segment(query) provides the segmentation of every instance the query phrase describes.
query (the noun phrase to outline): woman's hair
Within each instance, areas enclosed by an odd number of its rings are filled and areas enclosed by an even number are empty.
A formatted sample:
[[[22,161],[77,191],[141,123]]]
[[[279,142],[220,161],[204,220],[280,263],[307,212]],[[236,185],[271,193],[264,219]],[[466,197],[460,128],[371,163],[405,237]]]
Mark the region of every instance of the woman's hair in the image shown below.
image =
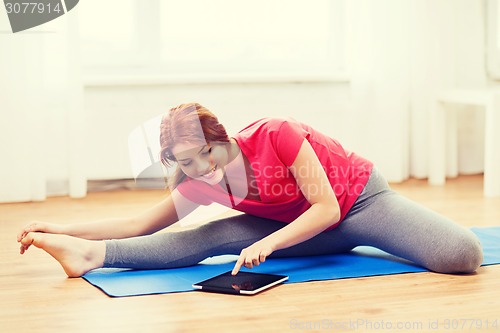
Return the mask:
[[[220,124],[216,116],[206,108],[197,103],[189,103],[187,104],[182,104],[169,110],[169,111],[163,118],[160,127],[160,144],[161,148],[160,157],[161,162],[167,167],[170,167],[176,160],[172,152],[172,148],[177,144],[182,143],[193,143],[197,144],[201,142],[211,143],[220,142],[229,142],[229,138],[223,125]],[[173,177],[170,180],[170,185],[172,189],[181,183],[185,176],[178,165]]]

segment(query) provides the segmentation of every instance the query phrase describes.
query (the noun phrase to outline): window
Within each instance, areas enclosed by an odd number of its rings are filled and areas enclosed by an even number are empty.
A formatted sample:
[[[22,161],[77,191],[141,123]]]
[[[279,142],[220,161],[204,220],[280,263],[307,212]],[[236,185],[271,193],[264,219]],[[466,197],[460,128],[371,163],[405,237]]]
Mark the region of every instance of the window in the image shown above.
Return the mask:
[[[144,0],[87,0],[80,5],[80,16],[82,52],[87,73],[96,80],[106,81],[126,78],[136,81],[177,81],[182,82],[280,80],[291,81],[332,80],[343,78],[346,74],[344,27],[345,9],[344,0],[317,0],[313,1],[299,0],[255,0],[251,2],[239,0]]]
[[[108,0],[104,1],[94,0],[88,0],[82,2],[78,7],[81,39],[83,64],[87,67],[102,68],[129,66],[135,66],[140,65],[143,60],[136,52],[141,49],[140,40],[138,33],[138,18],[136,14],[137,4],[136,0]]]

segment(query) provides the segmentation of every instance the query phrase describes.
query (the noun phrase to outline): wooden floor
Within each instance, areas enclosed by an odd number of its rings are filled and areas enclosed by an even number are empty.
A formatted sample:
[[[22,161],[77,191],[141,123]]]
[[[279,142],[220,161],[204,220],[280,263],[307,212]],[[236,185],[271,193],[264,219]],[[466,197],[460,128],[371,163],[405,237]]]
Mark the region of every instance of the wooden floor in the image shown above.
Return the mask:
[[[157,191],[114,191],[102,193],[92,193],[86,199],[52,198],[42,203],[6,204],[0,206],[0,263],[0,332],[142,332],[243,332],[334,331],[383,332],[387,331],[424,332],[442,331],[447,332],[500,332],[500,265],[483,267],[474,275],[444,275],[432,273],[422,273],[304,283],[283,285],[253,297],[243,297],[195,292],[121,298],[111,298],[81,279],[67,279],[59,264],[43,251],[31,249],[23,256],[19,255],[16,234],[20,227],[34,219],[63,223],[71,223],[136,213],[158,201],[164,194]],[[464,226],[489,226],[500,225],[500,198],[487,199],[482,196],[482,178],[478,176],[464,176],[450,181],[443,187],[429,187],[425,181],[411,180],[393,187],[415,200],[451,217]]]

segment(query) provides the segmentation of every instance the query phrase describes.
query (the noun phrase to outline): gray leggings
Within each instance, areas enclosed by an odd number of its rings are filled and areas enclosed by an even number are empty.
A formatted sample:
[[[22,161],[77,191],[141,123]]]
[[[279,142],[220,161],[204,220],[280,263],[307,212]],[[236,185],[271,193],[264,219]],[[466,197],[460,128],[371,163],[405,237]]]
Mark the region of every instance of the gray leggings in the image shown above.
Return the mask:
[[[374,168],[367,184],[353,207],[337,228],[322,233],[307,241],[289,248],[274,252],[271,257],[305,256],[341,253],[347,252],[358,246],[372,246],[397,256],[407,259],[432,271],[444,273],[464,273],[476,271],[482,261],[482,249],[478,239],[473,233],[450,220],[406,198],[390,189],[385,179]],[[191,266],[209,257],[225,254],[239,254],[242,249],[283,227],[285,223],[244,214],[211,222],[194,229],[179,232],[165,233],[119,240],[106,240],[106,253],[104,267],[147,269],[158,269]]]

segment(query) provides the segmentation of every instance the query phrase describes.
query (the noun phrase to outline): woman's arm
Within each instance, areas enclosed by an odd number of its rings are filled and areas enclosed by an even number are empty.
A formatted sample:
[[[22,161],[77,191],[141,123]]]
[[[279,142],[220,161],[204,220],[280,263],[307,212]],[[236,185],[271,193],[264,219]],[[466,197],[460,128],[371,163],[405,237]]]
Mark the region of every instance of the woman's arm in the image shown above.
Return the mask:
[[[263,262],[273,252],[280,249],[287,248],[307,240],[315,236],[340,220],[340,208],[334,192],[330,184],[326,174],[317,156],[308,141],[304,139],[297,156],[290,169],[296,180],[298,185],[306,199],[310,202],[311,207],[294,221],[277,231],[250,246],[250,247],[243,249],[232,273],[236,274],[242,266],[250,268]]]
[[[94,222],[63,225],[40,222],[33,222],[22,229],[18,236],[18,242],[29,232],[40,232],[60,234],[64,234],[76,237],[92,240],[115,239],[125,238],[146,235],[154,233],[173,224],[181,218],[194,210],[198,205],[186,199],[176,189],[170,195],[159,203],[138,216],[127,218],[122,218],[108,219]]]

